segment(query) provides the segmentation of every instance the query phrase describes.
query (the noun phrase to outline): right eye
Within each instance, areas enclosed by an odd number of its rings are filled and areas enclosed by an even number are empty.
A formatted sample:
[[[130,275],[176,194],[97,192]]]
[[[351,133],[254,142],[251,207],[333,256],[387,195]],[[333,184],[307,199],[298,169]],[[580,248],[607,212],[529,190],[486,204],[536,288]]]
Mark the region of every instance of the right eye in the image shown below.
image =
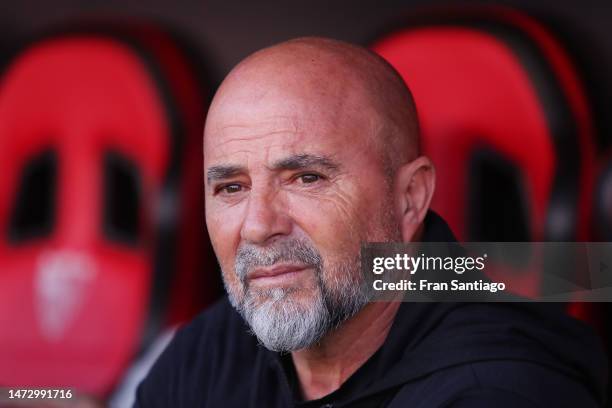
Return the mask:
[[[243,188],[242,185],[234,183],[234,184],[221,185],[216,189],[216,193],[233,194],[240,192]]]

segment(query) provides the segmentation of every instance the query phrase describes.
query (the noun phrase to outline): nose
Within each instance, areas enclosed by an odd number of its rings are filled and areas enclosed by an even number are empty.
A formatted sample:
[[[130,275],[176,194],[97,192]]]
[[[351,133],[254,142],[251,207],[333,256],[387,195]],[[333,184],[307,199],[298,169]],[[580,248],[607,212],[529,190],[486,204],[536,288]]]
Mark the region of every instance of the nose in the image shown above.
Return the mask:
[[[247,207],[241,230],[241,236],[242,240],[252,244],[262,245],[280,236],[287,235],[291,233],[292,224],[291,219],[286,210],[286,206],[274,192],[270,191],[252,191],[249,195]]]

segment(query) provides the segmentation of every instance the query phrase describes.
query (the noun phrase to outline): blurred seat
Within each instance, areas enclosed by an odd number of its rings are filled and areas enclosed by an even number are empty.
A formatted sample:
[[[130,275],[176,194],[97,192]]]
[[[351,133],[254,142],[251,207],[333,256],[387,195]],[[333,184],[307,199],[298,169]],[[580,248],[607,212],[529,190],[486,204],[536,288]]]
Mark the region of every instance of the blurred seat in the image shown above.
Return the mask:
[[[433,159],[438,174],[436,192],[431,206],[445,217],[461,241],[588,241],[592,199],[594,164],[594,134],[592,121],[580,80],[569,57],[556,39],[538,22],[516,11],[497,7],[484,7],[423,12],[401,22],[399,28],[381,36],[372,47],[396,68],[413,91],[422,126],[424,152]],[[540,287],[540,277],[531,273],[518,273],[512,278],[525,294],[537,294]]]
[[[107,396],[130,362],[161,329],[189,318],[218,295],[220,286],[214,258],[207,241],[203,215],[201,133],[208,97],[201,78],[199,65],[183,42],[169,31],[155,25],[135,23],[97,24],[50,33],[31,41],[18,52],[2,75],[0,86],[0,322],[0,384],[7,386],[68,386],[101,397]]]
[[[439,174],[437,192],[433,206],[443,214],[462,240],[478,241],[573,240],[586,238],[587,231],[582,221],[589,216],[587,187],[592,184],[593,148],[592,124],[578,77],[562,48],[542,26],[524,15],[506,9],[486,8],[446,12],[429,13],[408,20],[405,27],[382,37],[372,47],[398,70],[413,91],[421,118],[425,152],[434,159]]]

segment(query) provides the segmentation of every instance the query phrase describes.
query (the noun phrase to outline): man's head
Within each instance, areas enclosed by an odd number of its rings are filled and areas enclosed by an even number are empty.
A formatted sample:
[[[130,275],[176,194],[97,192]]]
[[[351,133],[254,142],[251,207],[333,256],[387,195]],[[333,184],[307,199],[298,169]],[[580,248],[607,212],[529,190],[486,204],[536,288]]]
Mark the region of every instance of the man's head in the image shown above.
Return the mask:
[[[222,269],[224,282],[231,301],[266,347],[280,351],[290,351],[312,346],[330,330],[359,311],[368,302],[368,292],[360,268],[360,247],[363,242],[413,241],[428,208],[434,186],[433,168],[426,158],[418,156],[418,126],[412,97],[398,74],[381,58],[360,47],[329,39],[305,38],[290,41],[259,51],[241,62],[228,76],[217,91],[207,117],[204,140],[204,160],[206,184],[206,220],[212,243]]]

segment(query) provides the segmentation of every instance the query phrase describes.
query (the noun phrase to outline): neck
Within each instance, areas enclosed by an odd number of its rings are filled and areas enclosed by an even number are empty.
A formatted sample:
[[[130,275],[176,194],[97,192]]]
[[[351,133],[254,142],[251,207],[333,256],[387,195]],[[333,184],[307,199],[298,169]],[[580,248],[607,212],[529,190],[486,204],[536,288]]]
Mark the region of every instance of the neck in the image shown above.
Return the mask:
[[[326,335],[319,343],[312,347],[292,352],[292,356],[303,395],[306,400],[318,399],[336,390],[362,365],[377,351],[384,342],[391,327],[400,304],[399,302],[374,302],[368,304],[357,314]]]

